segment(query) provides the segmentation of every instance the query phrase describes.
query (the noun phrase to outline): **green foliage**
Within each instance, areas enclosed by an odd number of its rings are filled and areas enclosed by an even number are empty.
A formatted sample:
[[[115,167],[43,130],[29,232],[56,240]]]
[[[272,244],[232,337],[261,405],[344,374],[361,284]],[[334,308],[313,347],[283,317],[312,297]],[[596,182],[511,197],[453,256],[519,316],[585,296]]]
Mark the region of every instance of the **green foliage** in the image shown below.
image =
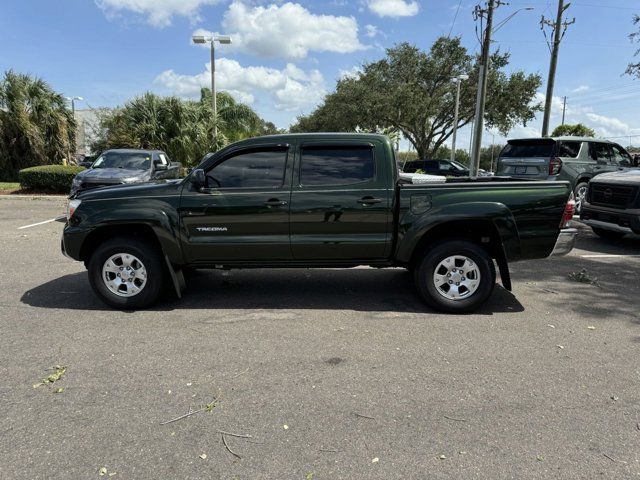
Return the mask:
[[[8,191],[17,190],[20,188],[20,184],[16,182],[0,182],[0,191]]]
[[[477,58],[469,54],[459,38],[440,37],[427,53],[405,42],[387,50],[385,59],[364,65],[359,76],[344,78],[338,81],[335,92],[325,97],[324,103],[308,116],[300,117],[291,130],[297,132],[330,131],[366,131],[381,132],[387,129],[397,130],[413,144],[419,158],[431,158],[452,134],[455,103],[455,86],[450,80],[461,74],[468,74],[470,79],[461,83],[459,127],[470,124],[475,112],[476,88],[478,77]],[[496,52],[491,57],[485,120],[488,127],[496,129],[505,135],[513,126],[531,121],[542,106],[532,103],[542,82],[540,75],[528,75],[521,71],[505,74],[510,55]]]
[[[99,127],[97,132],[97,139],[92,145],[93,151],[101,151],[111,148],[127,148],[158,149],[166,151],[172,160],[181,162],[186,166],[196,166],[205,154],[217,150],[227,144],[248,137],[266,134],[279,133],[274,124],[262,120],[249,106],[236,102],[228,93],[222,92],[217,93],[218,133],[216,142],[212,141],[215,122],[213,115],[211,90],[202,88],[200,101],[183,100],[177,97],[161,97],[151,93],[147,93],[128,102],[121,108],[111,111],[105,111],[99,114]]]
[[[71,188],[72,181],[76,174],[84,170],[84,167],[73,166],[51,165],[26,168],[19,171],[19,180],[21,188],[25,190],[30,190],[45,191],[55,193],[68,193]]]
[[[640,43],[640,15],[635,14],[633,18],[633,24],[639,27],[638,31],[633,33],[629,36],[632,42]],[[628,74],[640,78],[640,62],[634,63],[633,62],[628,65],[626,72]],[[635,57],[640,56],[640,49],[635,51]]]
[[[75,122],[63,96],[57,93],[43,80],[9,70],[5,72],[0,84],[0,180],[15,180],[20,169],[37,165],[60,164],[75,148]]]
[[[569,136],[588,137],[595,137],[596,134],[594,130],[588,127],[581,123],[576,124],[566,124],[560,125],[554,129],[551,135],[553,137]]]

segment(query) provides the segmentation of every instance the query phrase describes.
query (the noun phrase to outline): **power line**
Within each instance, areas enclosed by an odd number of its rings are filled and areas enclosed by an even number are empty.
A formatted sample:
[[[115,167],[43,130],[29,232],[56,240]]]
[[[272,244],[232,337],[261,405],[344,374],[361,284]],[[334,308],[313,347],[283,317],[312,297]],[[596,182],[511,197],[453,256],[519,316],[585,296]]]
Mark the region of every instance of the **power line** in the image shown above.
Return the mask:
[[[463,0],[460,0],[451,26],[448,36],[450,38],[458,16],[461,6]]]

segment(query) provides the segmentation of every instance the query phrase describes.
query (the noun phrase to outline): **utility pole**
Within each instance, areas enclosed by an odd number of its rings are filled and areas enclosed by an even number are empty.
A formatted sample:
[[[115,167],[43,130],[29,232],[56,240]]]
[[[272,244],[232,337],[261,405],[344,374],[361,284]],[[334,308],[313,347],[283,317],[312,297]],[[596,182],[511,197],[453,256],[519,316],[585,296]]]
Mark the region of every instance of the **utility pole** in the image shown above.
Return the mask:
[[[456,144],[458,127],[459,115],[460,94],[461,88],[461,82],[464,80],[468,80],[470,76],[463,74],[456,77],[452,80],[456,85],[456,98],[454,118],[452,140],[451,156],[450,158],[452,162],[455,161],[456,151]]]
[[[503,3],[498,0],[488,0],[487,9],[476,6],[474,13],[475,19],[483,19],[486,14],[487,24],[483,34],[482,48],[479,66],[479,72],[477,98],[473,139],[473,144],[472,153],[470,161],[470,177],[475,179],[478,175],[482,139],[482,135],[484,128],[484,117],[490,57],[491,36],[493,25],[494,10]]]
[[[563,101],[563,108],[562,121],[562,125],[566,124],[565,123],[565,116],[566,110],[567,96],[564,96]]]
[[[575,22],[575,18],[570,21],[563,20],[564,12],[570,7],[570,3],[565,5],[563,0],[559,0],[557,16],[555,22],[547,20],[543,15],[540,24],[546,39],[547,35],[545,27],[551,27],[553,35],[553,43],[549,44],[548,39],[547,42],[551,51],[551,59],[547,87],[542,133],[542,137],[547,137],[549,133],[549,127],[552,103],[555,80],[560,44],[566,33],[568,27]]]

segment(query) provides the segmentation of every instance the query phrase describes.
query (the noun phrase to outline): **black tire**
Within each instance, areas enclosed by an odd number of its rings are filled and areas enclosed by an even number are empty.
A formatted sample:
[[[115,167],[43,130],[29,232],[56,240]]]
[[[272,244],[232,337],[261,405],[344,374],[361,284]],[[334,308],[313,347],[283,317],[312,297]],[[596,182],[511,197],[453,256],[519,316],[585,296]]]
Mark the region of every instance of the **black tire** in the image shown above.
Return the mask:
[[[605,239],[614,240],[618,240],[622,238],[627,234],[615,231],[604,229],[592,227],[593,232],[600,237]]]
[[[586,193],[588,189],[588,182],[582,182],[577,184],[574,190],[574,195],[576,203],[575,208],[575,214],[580,214],[581,210],[582,204],[586,197]]]
[[[437,310],[449,313],[466,313],[474,311],[482,305],[492,293],[496,280],[496,273],[494,264],[492,259],[486,250],[474,243],[463,240],[450,240],[435,245],[424,252],[423,258],[418,262],[414,277],[416,286],[424,301],[429,305]],[[475,263],[479,271],[479,283],[474,291],[466,297],[460,298],[454,300],[446,297],[446,292],[441,293],[442,289],[437,287],[434,278],[435,271],[439,264],[451,256],[460,256],[465,257]]]
[[[100,299],[109,306],[124,310],[145,308],[155,302],[161,293],[165,284],[166,274],[161,253],[156,246],[132,237],[118,237],[104,242],[95,250],[88,262],[88,271],[90,283],[93,290]],[[146,281],[138,293],[131,296],[120,296],[110,290],[103,278],[103,267],[109,258],[118,254],[135,256],[143,265],[146,272]]]

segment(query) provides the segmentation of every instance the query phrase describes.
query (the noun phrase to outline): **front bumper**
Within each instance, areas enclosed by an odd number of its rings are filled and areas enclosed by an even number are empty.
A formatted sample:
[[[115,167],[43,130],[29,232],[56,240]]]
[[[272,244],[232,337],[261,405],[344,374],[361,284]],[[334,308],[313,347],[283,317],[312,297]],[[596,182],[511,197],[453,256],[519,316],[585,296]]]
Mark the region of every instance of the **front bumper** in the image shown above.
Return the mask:
[[[575,245],[575,241],[577,234],[577,229],[571,228],[567,228],[560,231],[556,244],[550,256],[564,256],[571,252]]]
[[[78,228],[67,225],[65,226],[61,240],[61,250],[63,255],[69,258],[77,261],[82,260],[81,255],[81,251],[84,239],[86,238],[87,232]]]
[[[582,220],[582,224],[583,223],[593,228],[594,228],[616,232],[626,234],[630,234],[634,233],[632,229],[627,227],[623,227],[613,223],[605,222],[597,220]]]
[[[583,208],[581,214],[581,222],[593,228],[598,228],[627,234],[636,233],[640,233],[640,209],[636,208],[623,210],[603,207],[595,207],[587,203]]]

